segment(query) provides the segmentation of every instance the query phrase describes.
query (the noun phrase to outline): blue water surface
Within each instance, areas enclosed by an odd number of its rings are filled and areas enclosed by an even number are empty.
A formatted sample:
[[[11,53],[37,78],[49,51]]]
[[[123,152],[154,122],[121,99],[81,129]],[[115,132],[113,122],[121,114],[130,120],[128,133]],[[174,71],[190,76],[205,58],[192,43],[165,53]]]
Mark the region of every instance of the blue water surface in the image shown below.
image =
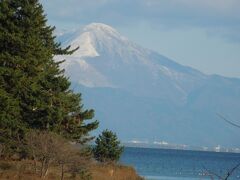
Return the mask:
[[[173,150],[160,149],[140,148],[125,147],[125,150],[122,156],[120,162],[129,165],[134,166],[137,171],[140,175],[144,177],[148,180],[187,180],[208,179],[212,179],[208,174],[216,174],[223,177],[227,175],[227,172],[240,163],[240,154],[234,153],[228,153],[206,152],[195,151]],[[240,166],[238,169],[237,168],[229,179],[231,180],[240,179]],[[218,179],[215,175],[214,179]]]

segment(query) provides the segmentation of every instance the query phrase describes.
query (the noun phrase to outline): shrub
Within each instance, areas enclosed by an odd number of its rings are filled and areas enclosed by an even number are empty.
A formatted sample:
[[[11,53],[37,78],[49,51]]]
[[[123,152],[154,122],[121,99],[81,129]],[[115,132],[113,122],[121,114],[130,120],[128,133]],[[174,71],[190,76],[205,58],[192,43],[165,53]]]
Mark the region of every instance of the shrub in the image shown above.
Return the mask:
[[[107,130],[104,130],[102,133],[95,141],[96,145],[93,149],[93,151],[95,159],[101,162],[117,162],[119,159],[123,151],[124,147],[120,145],[120,141],[118,139],[116,134],[111,131]]]
[[[46,177],[48,170],[51,165],[56,165],[60,166],[61,170],[61,179],[63,179],[66,171],[72,174],[82,174],[83,171],[86,171],[84,167],[86,166],[87,162],[89,162],[89,158],[85,152],[81,149],[77,149],[70,144],[70,142],[58,135],[53,133],[54,132],[32,130],[26,135],[27,148],[31,157],[34,159],[35,165],[35,172],[39,171],[38,170],[37,164],[39,161],[41,165],[40,170],[40,175],[42,178]],[[76,167],[73,172],[73,166]]]

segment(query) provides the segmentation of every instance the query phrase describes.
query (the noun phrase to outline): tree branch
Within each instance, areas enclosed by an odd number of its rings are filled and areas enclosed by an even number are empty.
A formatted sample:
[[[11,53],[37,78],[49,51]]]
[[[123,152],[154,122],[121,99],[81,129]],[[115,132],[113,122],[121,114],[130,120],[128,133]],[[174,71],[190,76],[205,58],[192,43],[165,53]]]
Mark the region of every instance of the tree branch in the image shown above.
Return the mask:
[[[214,178],[211,176],[215,176],[222,180],[226,180],[224,178],[217,174],[209,170],[204,166],[203,167],[203,168],[207,173],[210,177],[212,179]]]
[[[231,169],[227,174],[226,178],[225,179],[225,180],[229,179],[227,178],[230,177],[233,173],[240,165],[240,163],[239,163]]]
[[[240,128],[240,125],[234,123],[225,118],[223,115],[217,113],[218,116],[225,121],[230,124],[238,128]]]

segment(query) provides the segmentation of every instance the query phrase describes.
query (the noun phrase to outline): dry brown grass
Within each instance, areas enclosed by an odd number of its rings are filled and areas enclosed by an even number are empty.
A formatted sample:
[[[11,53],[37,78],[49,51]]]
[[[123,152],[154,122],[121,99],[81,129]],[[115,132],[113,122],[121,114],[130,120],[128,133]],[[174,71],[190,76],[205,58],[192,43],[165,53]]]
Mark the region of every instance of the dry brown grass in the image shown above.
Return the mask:
[[[140,176],[139,177],[134,169],[134,168],[126,166],[120,165],[107,165],[92,163],[89,169],[90,172],[93,180],[144,180]],[[0,180],[39,180],[41,179],[38,174],[37,176],[34,172],[34,169],[31,161],[7,161],[1,160],[0,163]],[[60,168],[56,167],[54,167],[49,169],[48,175],[46,176],[45,180],[59,180],[61,172],[60,173]],[[64,180],[69,180],[73,179],[77,180],[81,180],[81,178],[80,177],[72,178],[70,174],[66,173],[64,177]]]
[[[92,175],[93,180],[142,180],[144,179],[139,176],[138,176],[134,168],[126,166],[120,165],[108,165],[96,164],[92,166],[90,171]]]

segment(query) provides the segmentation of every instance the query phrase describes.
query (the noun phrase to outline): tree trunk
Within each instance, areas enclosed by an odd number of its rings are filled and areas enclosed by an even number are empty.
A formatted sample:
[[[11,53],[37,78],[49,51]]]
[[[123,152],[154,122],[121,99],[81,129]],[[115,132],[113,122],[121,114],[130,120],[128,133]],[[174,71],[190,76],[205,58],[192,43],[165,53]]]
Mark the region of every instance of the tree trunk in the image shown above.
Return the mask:
[[[44,180],[47,175],[49,167],[49,161],[46,161],[45,163],[46,165],[44,174],[43,178]]]
[[[33,159],[34,159],[34,171],[36,175],[37,173],[37,161],[35,157],[35,155]]]
[[[61,167],[61,180],[65,179],[64,178],[64,164],[62,162]]]
[[[42,178],[43,177],[43,173],[45,161],[45,158],[41,163],[41,173],[40,177]]]

